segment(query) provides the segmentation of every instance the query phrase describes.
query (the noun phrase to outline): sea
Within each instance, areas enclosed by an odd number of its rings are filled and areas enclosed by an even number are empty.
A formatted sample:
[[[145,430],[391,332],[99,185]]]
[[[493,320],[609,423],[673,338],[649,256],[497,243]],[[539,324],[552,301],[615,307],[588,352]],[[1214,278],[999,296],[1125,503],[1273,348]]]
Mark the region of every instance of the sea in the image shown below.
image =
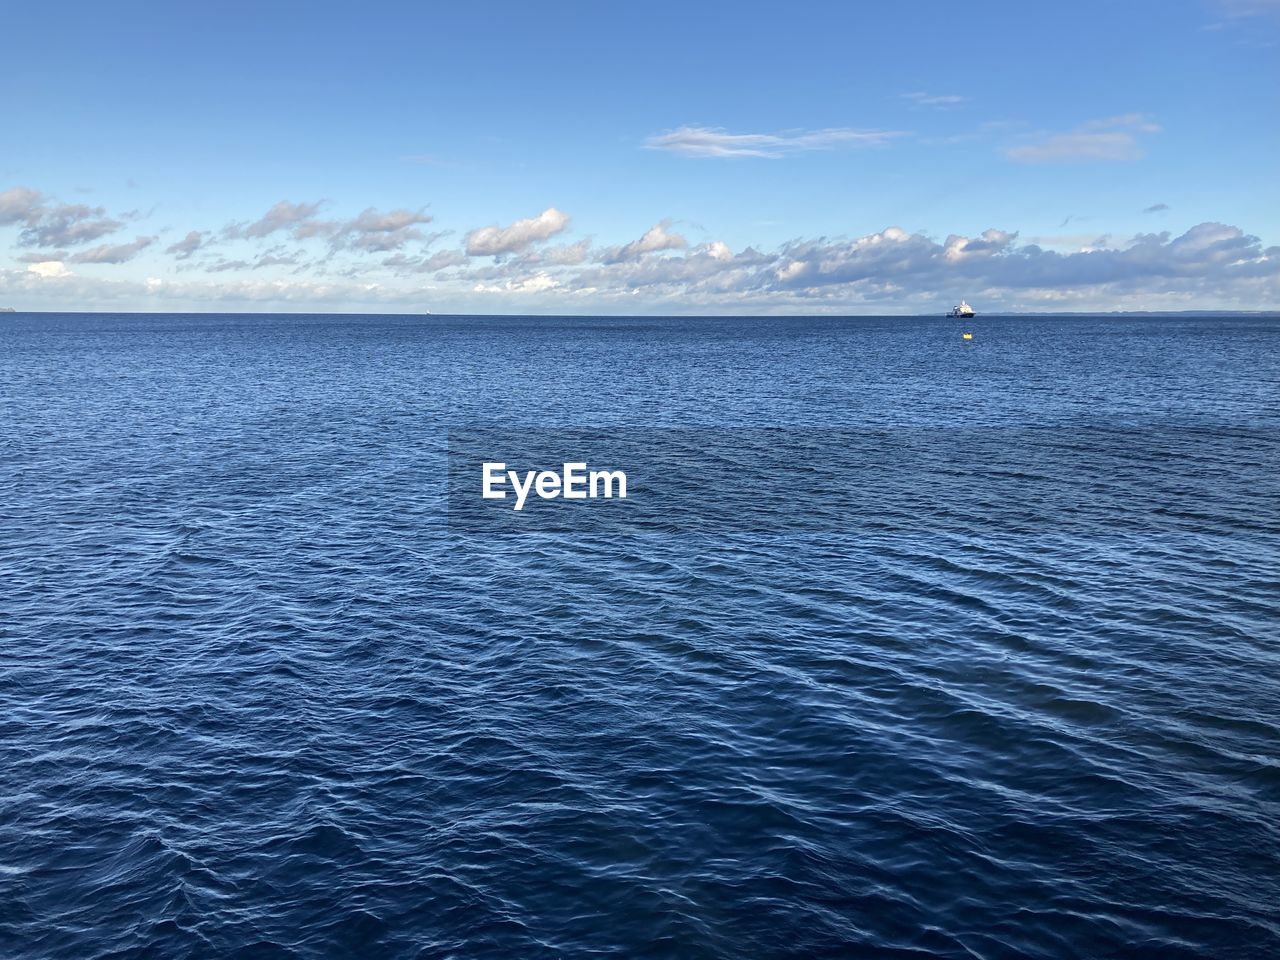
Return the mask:
[[[518,317],[17,313],[0,318],[0,955],[9,960],[400,958],[1280,958],[1280,318],[1268,316],[778,317]],[[557,472],[571,460],[627,473],[627,498],[483,498],[481,462]]]

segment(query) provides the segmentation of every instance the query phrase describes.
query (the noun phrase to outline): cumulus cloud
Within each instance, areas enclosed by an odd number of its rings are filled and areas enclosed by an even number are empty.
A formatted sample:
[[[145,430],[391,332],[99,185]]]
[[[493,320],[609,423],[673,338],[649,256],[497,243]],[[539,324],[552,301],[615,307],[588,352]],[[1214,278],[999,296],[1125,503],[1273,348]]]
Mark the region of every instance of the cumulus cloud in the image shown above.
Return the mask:
[[[188,259],[204,246],[208,232],[191,230],[182,240],[178,241],[166,248],[166,253],[172,254],[178,259],[183,260]]]
[[[622,262],[637,259],[649,253],[667,250],[681,249],[688,246],[686,238],[679,234],[671,231],[672,221],[668,219],[662,221],[650,228],[638,239],[619,247],[614,247],[605,251],[601,258],[604,263]]]
[[[258,257],[253,264],[253,269],[259,269],[272,266],[294,266],[299,264],[300,260],[297,255],[293,254],[274,252],[269,252]]]
[[[383,252],[400,249],[412,241],[423,241],[428,239],[417,226],[431,222],[432,218],[421,210],[396,209],[382,214],[371,206],[351,220],[340,226],[336,232],[336,241],[358,249],[373,252]]]
[[[657,295],[679,296],[686,295],[698,296],[745,292],[761,288],[768,281],[760,271],[776,262],[776,255],[764,255],[750,248],[735,256],[721,241],[692,248],[685,254],[669,257],[642,257],[638,259],[614,261],[584,270],[574,280],[575,286],[603,293],[608,291],[630,293],[637,290],[645,290]]]
[[[14,187],[0,193],[0,225],[21,225],[18,240],[19,246],[40,248],[74,246],[98,240],[120,229],[126,220],[138,219],[140,215],[136,210],[117,218],[108,216],[104,207],[84,204],[69,204],[55,202],[40,192],[27,187]]]
[[[246,225],[234,225],[229,232],[234,236],[242,236],[250,238],[263,238],[279,231],[292,231],[298,239],[304,239],[308,236],[314,236],[318,230],[323,229],[328,226],[314,218],[322,205],[320,201],[295,203],[283,200],[276,203],[259,219]]]
[[[714,308],[815,310],[868,308],[935,310],[963,295],[989,308],[1026,309],[1047,306],[1060,309],[1179,308],[1195,303],[1256,307],[1280,302],[1280,247],[1264,247],[1259,239],[1229,225],[1205,223],[1176,236],[1145,233],[1117,243],[1098,237],[1098,246],[1062,253],[1019,241],[1017,233],[992,228],[976,236],[951,235],[942,240],[892,227],[856,238],[796,240],[766,253],[749,248],[735,255],[723,243],[706,244],[679,255],[600,264],[559,278],[555,292],[588,293],[603,300],[623,300],[643,290],[646,303],[671,305],[687,311],[702,305]]]
[[[139,236],[128,242],[86,243],[97,221],[111,220],[101,208],[61,203],[29,188],[15,187],[0,193],[0,223],[17,228],[16,270],[0,267],[0,290],[61,303],[132,302],[137,307],[157,297],[188,304],[189,298],[257,303],[344,303],[350,310],[382,304],[409,307],[449,297],[446,308],[479,310],[519,306],[681,311],[827,311],[863,309],[932,312],[964,296],[984,309],[1057,309],[1273,308],[1280,305],[1280,250],[1230,224],[1206,222],[1181,232],[1151,232],[1125,238],[1105,233],[1064,233],[1069,217],[1058,235],[1026,237],[1006,228],[937,237],[892,226],[863,236],[799,238],[772,249],[733,249],[719,241],[691,245],[669,220],[661,220],[635,239],[610,246],[554,239],[569,228],[569,216],[552,207],[528,219],[474,229],[455,248],[428,253],[429,245],[444,234],[424,231],[431,218],[423,208],[365,209],[354,216],[319,220],[320,203],[277,203],[261,219],[235,227],[239,237],[234,243],[206,230],[193,230],[163,249],[183,264],[164,260],[170,275],[150,278],[142,287],[125,277],[109,279],[96,269],[72,274],[70,265],[126,263],[159,246],[155,236]],[[1155,125],[1133,115],[1088,126],[1087,132],[1151,132]],[[27,230],[60,243],[23,244]],[[200,283],[177,282],[188,271],[208,271]],[[225,256],[209,258],[204,253],[216,240]],[[314,283],[278,279],[306,272]],[[322,236],[322,252],[302,241]],[[1169,206],[1155,203],[1144,212],[1162,214]]]
[[[0,225],[20,224],[19,244],[28,247],[70,246],[93,241],[113,232],[123,226],[122,221],[107,217],[104,207],[94,207],[83,204],[67,204],[51,203],[41,192],[25,187],[14,187],[0,193]]]
[[[0,193],[0,225],[9,225],[21,223],[33,228],[38,222],[44,211],[44,198],[40,192],[24,187],[14,187]]]
[[[233,224],[226,232],[229,237],[260,239],[284,232],[299,242],[317,238],[327,238],[334,249],[345,247],[372,252],[384,252],[401,249],[410,242],[429,240],[417,226],[431,222],[432,218],[422,210],[396,209],[384,213],[370,206],[350,220],[321,219],[317,215],[323,205],[322,201],[297,203],[283,200],[276,203],[258,220],[248,224]]]
[[[547,247],[524,255],[524,259],[537,264],[549,266],[570,266],[584,263],[591,255],[591,246],[589,240],[584,239],[574,243]]]
[[[468,233],[465,240],[466,253],[470,256],[486,256],[520,252],[535,244],[563,232],[568,226],[570,219],[568,215],[554,208],[548,208],[536,217],[517,220],[506,227],[494,225],[479,228]]]
[[[260,254],[251,260],[247,259],[228,259],[224,258],[202,268],[207,272],[216,273],[245,270],[256,270],[272,266],[294,266],[300,264],[300,255],[296,252],[289,252],[285,247],[281,246],[270,249]]]
[[[687,126],[649,137],[645,142],[646,148],[699,157],[740,157],[777,158],[801,152],[832,149],[838,147],[880,146],[906,134],[899,131],[859,130],[848,128],[831,128],[809,131],[793,131],[776,134],[734,134],[719,128]]]
[[[1140,234],[1121,246],[1066,253],[1047,251],[1034,244],[1017,245],[1015,234],[990,229],[979,238],[950,237],[940,243],[922,235],[893,228],[852,241],[829,243],[821,240],[784,246],[774,275],[777,284],[818,296],[824,287],[888,284],[925,290],[992,288],[1012,290],[1035,288],[1063,292],[1091,288],[1170,290],[1186,284],[1203,290],[1258,278],[1274,285],[1280,273],[1280,247],[1264,248],[1259,239],[1225,224],[1203,223],[1175,238],[1167,234]]]
[[[156,237],[139,236],[133,242],[115,245],[105,244],[85,250],[70,257],[70,262],[88,264],[117,264],[126,262],[132,259],[140,252],[155,243]]]
[[[491,267],[472,267],[469,276],[503,277],[542,268],[574,266],[585,263],[596,255],[591,246],[590,240],[585,238],[572,244],[551,245],[527,250],[517,255],[507,255],[500,258],[500,262]]]
[[[0,268],[0,289],[17,295],[51,296],[49,284],[56,279],[58,296],[85,302],[122,302],[139,306],[156,299],[178,304],[221,302],[357,308],[437,306],[482,311],[495,306],[559,307],[692,312],[936,312],[963,296],[984,309],[1275,309],[1280,303],[1280,250],[1232,225],[1208,222],[1179,233],[1143,233],[1123,240],[1101,237],[1090,248],[1059,252],[1020,239],[1015,232],[993,228],[974,236],[956,234],[939,238],[894,227],[857,237],[794,240],[768,252],[748,247],[736,253],[719,241],[636,259],[551,266],[509,257],[473,270],[462,267],[460,250],[435,254],[455,269],[446,274],[426,270],[431,258],[400,262],[407,279],[415,266],[432,275],[430,287],[408,281],[382,284],[359,270],[343,281],[225,280],[183,283],[156,277],[146,283],[71,275],[61,260],[41,261],[20,272]]]
[[[1140,114],[1127,114],[1087,123],[1068,133],[1051,134],[1030,142],[1009,148],[1005,154],[1012,160],[1023,163],[1042,163],[1092,161],[1122,161],[1140,159],[1145,152],[1139,139],[1141,135],[1158,133],[1161,128]]]
[[[460,250],[442,250],[425,257],[416,257],[397,254],[382,260],[383,265],[401,272],[414,273],[434,273],[448,268],[461,266],[467,262],[467,255]]]
[[[105,216],[105,208],[76,204],[62,204],[46,209],[39,221],[21,232],[19,242],[26,246],[67,246],[90,242],[111,234],[123,226],[122,222]]]
[[[1011,248],[1018,235],[1016,232],[1012,233],[992,228],[985,231],[977,238],[969,238],[953,235],[948,237],[943,247],[942,256],[949,262],[956,263],[968,258],[990,256],[1006,251]]]
[[[253,264],[249,261],[244,259],[237,259],[233,260],[223,259],[203,267],[205,271],[211,273],[218,273],[232,271],[249,270],[253,268]]]
[[[31,263],[27,269],[28,273],[43,278],[54,279],[71,276],[72,274],[61,260],[51,260]]]
[[[546,272],[538,272],[524,276],[511,278],[499,284],[481,282],[476,284],[472,289],[474,293],[498,293],[502,294],[517,293],[538,293],[556,289],[561,283]]]

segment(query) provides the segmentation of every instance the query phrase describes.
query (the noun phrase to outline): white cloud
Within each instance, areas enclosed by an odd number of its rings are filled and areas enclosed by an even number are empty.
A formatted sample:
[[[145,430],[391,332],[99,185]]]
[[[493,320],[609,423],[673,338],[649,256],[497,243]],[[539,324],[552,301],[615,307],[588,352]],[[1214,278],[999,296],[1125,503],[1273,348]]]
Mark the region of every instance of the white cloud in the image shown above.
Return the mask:
[[[1230,224],[1205,222],[1180,233],[1144,233],[1125,238],[1105,233],[1066,233],[1069,217],[1055,235],[1024,237],[1003,228],[939,237],[892,226],[854,238],[799,238],[768,251],[747,247],[736,252],[721,240],[691,246],[668,219],[657,222],[637,238],[615,246],[593,246],[591,239],[553,241],[569,227],[569,216],[552,207],[533,218],[471,230],[461,245],[428,254],[428,246],[443,233],[425,234],[421,228],[432,219],[422,208],[366,209],[351,218],[317,221],[318,204],[278,204],[256,223],[271,222],[273,242],[253,242],[244,226],[237,241],[194,229],[165,249],[182,263],[146,253],[158,243],[153,235],[122,242],[25,249],[20,237],[33,223],[56,234],[104,218],[99,208],[62,205],[27,187],[0,192],[0,216],[20,234],[12,268],[0,267],[0,300],[57,306],[126,305],[138,308],[162,301],[172,308],[230,303],[351,309],[439,305],[438,297],[450,298],[443,309],[558,309],[709,311],[934,311],[964,295],[985,310],[1052,306],[1063,309],[1203,307],[1259,309],[1280,307],[1280,250]],[[146,284],[124,277],[72,274],[74,264],[117,264],[146,256],[155,261]],[[1151,133],[1155,126],[1132,114],[1084,126],[1083,133]],[[325,251],[317,257],[302,231],[323,225]],[[222,256],[210,258],[203,251],[215,239]],[[1155,203],[1147,212],[1162,213],[1165,205]]]
[[[644,144],[647,148],[700,157],[743,157],[776,158],[800,152],[830,149],[843,146],[879,146],[906,134],[897,131],[859,130],[848,128],[829,128],[811,131],[795,131],[776,134],[733,134],[718,128],[686,126],[669,132],[649,137]]]
[[[493,225],[476,229],[467,234],[465,244],[466,253],[470,256],[498,255],[518,252],[564,231],[570,222],[568,215],[554,208],[548,208],[536,217],[517,220],[505,228]]]
[[[1123,161],[1140,159],[1145,153],[1139,139],[1140,135],[1160,132],[1160,127],[1139,114],[1129,114],[1088,122],[1071,132],[1047,135],[1031,142],[1009,148],[1005,154],[1012,160],[1024,163],[1043,163],[1089,161]]]
[[[991,256],[1009,249],[1017,237],[1017,233],[1010,233],[992,228],[985,231],[977,238],[967,238],[954,235],[948,237],[943,249],[943,256],[948,262],[957,263],[969,258]]]
[[[178,241],[166,248],[165,252],[175,255],[176,259],[183,260],[188,259],[196,253],[206,242],[207,232],[191,230],[182,240]]]
[[[20,271],[0,268],[0,299],[33,305],[117,305],[126,308],[210,309],[231,304],[258,309],[415,309],[425,306],[438,310],[553,309],[703,313],[835,312],[934,313],[963,295],[983,311],[1030,309],[1275,309],[1280,306],[1280,250],[1230,224],[1202,223],[1178,235],[1151,232],[1120,240],[1101,236],[1085,248],[1061,251],[1022,241],[1011,231],[992,229],[975,236],[952,235],[941,239],[893,227],[855,238],[795,240],[769,252],[749,247],[735,254],[721,241],[626,261],[532,267],[516,256],[477,268],[417,275],[408,270],[384,283],[362,270],[340,279],[206,279],[189,283],[156,276],[145,282],[74,275],[60,259],[34,264]],[[446,251],[455,266],[461,251]]]
[[[56,278],[67,277],[72,275],[63,262],[55,260],[33,263],[27,267],[28,273],[44,278]]]
[[[262,238],[283,230],[293,231],[297,239],[305,239],[309,236],[317,235],[317,229],[327,229],[328,225],[315,219],[316,214],[322,205],[320,201],[294,203],[282,200],[274,204],[263,217],[245,226],[237,225],[230,230],[232,235],[253,238]]]
[[[224,258],[203,266],[203,270],[210,273],[216,273],[234,271],[251,271],[273,266],[298,266],[301,261],[301,251],[289,252],[285,246],[277,246],[255,256],[252,260],[240,259],[231,260]]]
[[[64,246],[89,242],[111,234],[124,225],[121,221],[106,217],[104,208],[62,204],[48,209],[37,224],[24,230],[20,236],[20,244],[32,246]]]
[[[590,240],[584,239],[574,243],[546,247],[523,255],[522,261],[532,265],[551,266],[570,266],[584,263],[591,255]]]
[[[434,273],[448,268],[461,266],[467,262],[466,254],[459,250],[442,250],[425,257],[413,257],[398,253],[383,260],[383,265],[404,273]]]
[[[934,312],[963,294],[988,309],[1035,309],[1047,304],[1060,309],[1181,308],[1193,305],[1255,309],[1280,304],[1280,247],[1267,247],[1234,226],[1201,223],[1180,236],[1142,234],[1123,242],[1097,236],[1095,247],[1062,253],[1018,241],[1017,233],[992,228],[975,237],[952,235],[942,240],[892,227],[854,239],[793,241],[770,253],[748,249],[734,256],[723,244],[708,244],[678,256],[644,258],[593,267],[564,278],[560,289],[566,292],[590,290],[597,299],[628,298],[643,290],[646,303],[694,312],[703,309],[881,310]]]
[[[0,225],[23,223],[32,228],[39,220],[44,210],[44,198],[40,192],[24,187],[16,187],[0,192]]]
[[[410,242],[427,240],[426,235],[416,227],[432,221],[432,217],[421,210],[398,209],[382,213],[371,207],[337,228],[335,241],[359,249],[374,252],[384,252],[401,249]]]
[[[634,260],[653,252],[686,248],[688,244],[684,236],[670,230],[673,221],[666,219],[651,227],[638,239],[619,247],[610,248],[603,253],[601,260],[606,263]]]
[[[537,293],[552,290],[558,287],[561,283],[545,272],[539,272],[534,274],[508,280],[501,284],[492,284],[478,283],[473,288],[474,293]]]
[[[157,237],[138,236],[133,242],[115,245],[105,244],[85,250],[72,256],[70,260],[74,263],[97,264],[118,264],[126,262],[132,259],[140,252],[154,243]]]
[[[226,230],[226,236],[233,238],[263,239],[279,232],[286,232],[298,241],[326,237],[334,249],[345,247],[372,252],[387,252],[401,249],[411,242],[430,240],[418,227],[431,221],[432,217],[422,210],[396,209],[384,213],[371,206],[349,220],[320,219],[317,215],[323,205],[322,201],[297,203],[283,200],[276,203],[258,220],[248,224],[234,224]]]
[[[104,207],[94,207],[83,204],[54,204],[41,192],[25,187],[14,187],[0,193],[0,226],[20,224],[19,245],[30,247],[60,247],[89,242],[109,234],[123,226],[123,221],[107,217]],[[126,214],[125,219],[134,218],[134,214]]]
[[[944,107],[953,106],[966,102],[969,98],[958,95],[940,95],[932,94],[922,91],[902,93],[900,96],[918,106],[935,107]]]
[[[1056,291],[1069,297],[1085,291],[1094,296],[1136,291],[1171,292],[1181,289],[1230,296],[1229,291],[1261,288],[1269,291],[1262,302],[1273,302],[1280,290],[1280,247],[1264,248],[1259,240],[1228,224],[1203,223],[1174,238],[1167,234],[1140,234],[1117,246],[1066,253],[1045,250],[1035,244],[1017,245],[1015,234],[991,229],[978,238],[948,237],[942,244],[923,235],[891,229],[852,241],[834,242],[816,241],[791,244],[782,251],[790,267],[777,283],[805,292],[805,296],[821,296],[823,287],[856,289],[885,283],[940,292],[957,287],[1014,291],[1037,289]]]

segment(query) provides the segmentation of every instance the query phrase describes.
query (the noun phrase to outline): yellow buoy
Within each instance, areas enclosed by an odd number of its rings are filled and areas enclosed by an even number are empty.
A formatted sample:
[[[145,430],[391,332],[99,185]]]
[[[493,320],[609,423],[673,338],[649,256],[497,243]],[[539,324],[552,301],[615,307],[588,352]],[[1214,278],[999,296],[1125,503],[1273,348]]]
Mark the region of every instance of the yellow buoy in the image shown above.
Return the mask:
[[[972,340],[974,335],[970,332],[962,332],[962,336],[964,340]]]

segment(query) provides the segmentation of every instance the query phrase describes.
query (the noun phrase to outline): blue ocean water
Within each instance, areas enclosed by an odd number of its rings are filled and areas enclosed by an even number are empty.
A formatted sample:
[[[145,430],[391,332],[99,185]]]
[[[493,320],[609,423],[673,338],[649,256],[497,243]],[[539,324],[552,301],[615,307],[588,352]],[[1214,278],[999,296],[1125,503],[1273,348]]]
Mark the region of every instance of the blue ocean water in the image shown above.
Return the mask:
[[[16,958],[609,957],[1280,957],[1280,324],[1273,318],[977,318],[968,344],[953,321],[926,318],[634,319],[19,314],[0,319],[0,956]],[[463,428],[517,437],[587,429],[647,450],[649,477],[717,463],[721,485],[699,492],[677,483],[645,524],[492,530],[450,517],[449,439]],[[713,509],[728,477],[766,480],[836,458],[843,469]]]

